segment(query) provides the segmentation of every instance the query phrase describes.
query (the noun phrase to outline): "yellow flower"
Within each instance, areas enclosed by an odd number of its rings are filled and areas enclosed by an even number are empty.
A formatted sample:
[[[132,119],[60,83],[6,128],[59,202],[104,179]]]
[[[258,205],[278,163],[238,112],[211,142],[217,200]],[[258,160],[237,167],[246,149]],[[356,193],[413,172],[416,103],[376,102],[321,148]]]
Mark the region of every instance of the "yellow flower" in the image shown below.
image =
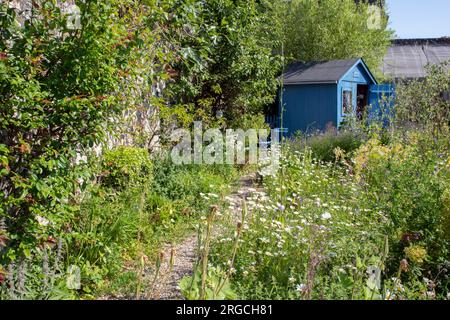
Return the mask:
[[[404,251],[407,257],[412,261],[418,263],[423,263],[427,255],[427,251],[424,247],[416,245],[414,245],[404,249]]]

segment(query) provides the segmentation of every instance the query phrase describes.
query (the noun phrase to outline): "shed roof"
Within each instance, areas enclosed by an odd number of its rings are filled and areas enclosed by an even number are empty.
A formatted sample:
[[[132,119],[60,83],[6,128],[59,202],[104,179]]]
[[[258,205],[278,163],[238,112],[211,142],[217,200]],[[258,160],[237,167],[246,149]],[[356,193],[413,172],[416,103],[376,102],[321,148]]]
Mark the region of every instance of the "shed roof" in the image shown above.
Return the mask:
[[[443,38],[439,39],[417,39],[395,40],[392,45],[388,50],[383,62],[382,71],[384,75],[396,79],[424,78],[427,74],[425,67],[428,64],[438,64],[450,60],[450,38]],[[450,64],[448,68],[450,71]]]
[[[337,60],[322,62],[312,62],[304,63],[298,62],[289,66],[284,74],[284,85],[305,84],[314,84],[337,83],[360,59],[354,58],[356,59],[342,60]]]

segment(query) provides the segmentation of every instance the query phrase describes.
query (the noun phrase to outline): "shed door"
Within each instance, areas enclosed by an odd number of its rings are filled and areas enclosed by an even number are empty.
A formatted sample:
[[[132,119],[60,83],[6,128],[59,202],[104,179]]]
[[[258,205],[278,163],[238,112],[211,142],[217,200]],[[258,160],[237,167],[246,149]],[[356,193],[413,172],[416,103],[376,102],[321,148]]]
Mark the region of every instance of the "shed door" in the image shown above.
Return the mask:
[[[371,106],[370,110],[370,114],[369,116],[373,117],[386,116],[390,115],[393,110],[394,103],[395,97],[395,86],[392,84],[380,84],[376,85],[370,85],[369,90],[369,105]]]

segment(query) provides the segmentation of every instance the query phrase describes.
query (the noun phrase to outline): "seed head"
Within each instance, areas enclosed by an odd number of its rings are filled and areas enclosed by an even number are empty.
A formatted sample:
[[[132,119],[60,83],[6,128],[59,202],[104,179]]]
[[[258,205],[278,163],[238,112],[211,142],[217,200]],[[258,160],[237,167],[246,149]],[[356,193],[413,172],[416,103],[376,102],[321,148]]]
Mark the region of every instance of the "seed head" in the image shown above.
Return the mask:
[[[409,270],[409,264],[407,260],[405,259],[404,259],[400,261],[400,267],[403,272],[408,272]]]

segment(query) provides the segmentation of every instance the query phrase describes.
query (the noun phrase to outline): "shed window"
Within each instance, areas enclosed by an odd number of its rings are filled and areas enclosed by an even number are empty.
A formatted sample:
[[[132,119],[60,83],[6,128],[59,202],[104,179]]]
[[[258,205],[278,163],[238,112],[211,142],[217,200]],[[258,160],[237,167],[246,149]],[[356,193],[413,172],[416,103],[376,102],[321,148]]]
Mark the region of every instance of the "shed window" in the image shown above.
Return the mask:
[[[352,90],[345,90],[343,91],[342,106],[342,112],[343,114],[347,114],[352,112]]]

